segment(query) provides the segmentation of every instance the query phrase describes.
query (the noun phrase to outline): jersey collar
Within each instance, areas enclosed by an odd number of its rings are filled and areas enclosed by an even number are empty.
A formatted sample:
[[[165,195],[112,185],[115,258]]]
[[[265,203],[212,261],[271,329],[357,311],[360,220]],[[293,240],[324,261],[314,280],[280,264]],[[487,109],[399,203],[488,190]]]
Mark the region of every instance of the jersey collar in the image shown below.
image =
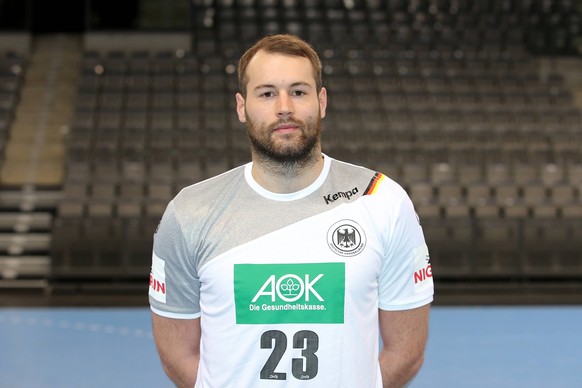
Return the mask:
[[[245,174],[245,179],[248,184],[256,193],[265,198],[277,201],[294,201],[306,197],[319,189],[326,179],[329,173],[332,158],[329,157],[323,153],[324,162],[324,166],[319,176],[312,184],[299,191],[291,193],[274,193],[264,188],[256,182],[252,175],[252,162],[245,165],[244,176]]]

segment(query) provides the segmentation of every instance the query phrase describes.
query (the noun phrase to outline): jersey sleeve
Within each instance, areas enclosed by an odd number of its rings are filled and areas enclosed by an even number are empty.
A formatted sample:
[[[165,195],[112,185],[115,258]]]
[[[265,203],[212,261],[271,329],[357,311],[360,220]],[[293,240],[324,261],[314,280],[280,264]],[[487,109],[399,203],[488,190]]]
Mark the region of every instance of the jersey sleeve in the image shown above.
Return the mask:
[[[199,296],[200,292],[200,282],[194,261],[184,234],[176,215],[175,207],[173,200],[168,205],[154,236],[149,289],[149,299],[151,310],[155,313],[162,316],[179,319],[194,319],[200,316]]]
[[[434,289],[429,252],[425,240],[420,222],[409,197],[403,189],[398,186],[400,194],[392,203],[387,222],[384,231],[384,237],[385,255],[379,280],[379,308],[386,310],[402,310],[416,308],[432,302]]]

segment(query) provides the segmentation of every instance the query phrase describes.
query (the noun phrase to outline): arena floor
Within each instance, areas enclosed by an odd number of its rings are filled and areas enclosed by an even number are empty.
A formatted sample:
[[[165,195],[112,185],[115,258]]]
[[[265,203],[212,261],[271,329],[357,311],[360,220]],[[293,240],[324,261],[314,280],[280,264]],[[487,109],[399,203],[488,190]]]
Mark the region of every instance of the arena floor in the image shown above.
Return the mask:
[[[579,368],[582,357],[582,335],[579,330],[582,319],[582,306],[528,306],[436,307],[432,311],[430,335],[424,367],[411,385],[412,388],[459,388],[574,387],[580,386]],[[14,388],[145,387],[173,387],[162,371],[154,346],[147,306],[131,308],[3,308],[0,312],[0,387]]]

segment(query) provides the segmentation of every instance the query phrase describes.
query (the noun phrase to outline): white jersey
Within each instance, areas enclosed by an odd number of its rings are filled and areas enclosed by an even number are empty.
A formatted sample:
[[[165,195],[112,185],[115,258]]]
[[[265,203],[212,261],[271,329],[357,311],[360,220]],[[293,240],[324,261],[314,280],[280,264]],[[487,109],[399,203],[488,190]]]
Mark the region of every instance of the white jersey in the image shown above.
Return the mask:
[[[277,194],[266,191],[251,176],[251,163],[182,190],[169,204],[155,235],[149,295],[152,312],[162,316],[179,319],[202,319],[201,357],[196,388],[254,387],[359,387],[370,388],[382,386],[378,357],[379,348],[378,309],[391,310],[411,309],[430,303],[433,297],[433,283],[429,257],[422,230],[410,199],[400,186],[385,176],[365,168],[337,161],[325,156],[324,168],[318,179],[304,190],[290,194]]]

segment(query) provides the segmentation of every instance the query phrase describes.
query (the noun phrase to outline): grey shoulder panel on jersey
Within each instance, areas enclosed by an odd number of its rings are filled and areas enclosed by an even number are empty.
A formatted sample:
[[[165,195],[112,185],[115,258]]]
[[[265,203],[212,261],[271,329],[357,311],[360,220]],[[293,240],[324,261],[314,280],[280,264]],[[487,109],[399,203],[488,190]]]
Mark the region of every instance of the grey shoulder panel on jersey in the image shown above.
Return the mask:
[[[218,176],[183,189],[173,200],[176,221],[179,225],[185,241],[193,255],[193,265],[198,269],[218,255],[245,243],[304,219],[330,210],[339,205],[352,202],[363,195],[375,176],[375,172],[366,168],[332,160],[330,172],[322,186],[306,197],[293,201],[276,201],[259,195],[247,184],[244,174],[244,166],[239,167]]]

